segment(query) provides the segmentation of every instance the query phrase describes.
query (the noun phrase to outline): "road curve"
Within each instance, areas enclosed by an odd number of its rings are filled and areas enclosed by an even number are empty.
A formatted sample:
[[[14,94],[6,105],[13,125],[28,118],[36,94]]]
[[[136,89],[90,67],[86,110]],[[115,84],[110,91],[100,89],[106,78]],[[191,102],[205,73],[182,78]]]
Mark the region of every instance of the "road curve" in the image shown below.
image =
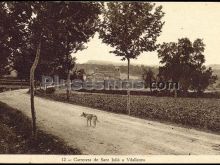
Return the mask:
[[[35,97],[35,101],[37,120],[37,125],[43,130],[54,135],[59,137],[65,141],[68,145],[79,148],[83,154],[98,155],[129,155],[133,154],[138,155],[197,155],[215,155],[220,154],[220,136],[218,135],[192,129],[169,125],[157,122],[140,119],[128,116],[127,115],[115,114],[91,108],[53,101],[37,97]],[[26,90],[22,89],[22,90],[9,91],[0,93],[0,100],[8,105],[21,111],[28,116],[31,117],[30,108],[30,98]],[[100,122],[98,123],[96,128],[88,127],[87,128],[85,119],[79,116],[83,112],[96,114]]]

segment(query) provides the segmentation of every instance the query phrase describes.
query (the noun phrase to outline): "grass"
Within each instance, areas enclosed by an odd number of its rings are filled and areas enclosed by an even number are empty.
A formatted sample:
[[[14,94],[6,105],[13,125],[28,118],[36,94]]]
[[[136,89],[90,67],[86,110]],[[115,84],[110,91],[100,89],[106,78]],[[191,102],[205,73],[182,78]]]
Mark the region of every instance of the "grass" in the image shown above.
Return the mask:
[[[37,131],[37,140],[33,140],[33,138],[31,135],[31,122],[28,118],[28,117],[24,115],[19,111],[10,107],[5,104],[1,102],[0,103],[0,154],[64,154],[79,155],[80,151],[79,150],[66,145],[62,140],[57,137],[54,136],[46,133],[40,130]]]
[[[131,115],[140,118],[153,120],[183,125],[184,126],[220,133],[220,99],[202,98],[179,98],[165,97],[143,96],[131,96]],[[127,96],[123,95],[109,94],[105,94],[78,92],[74,92],[70,94],[70,99],[69,103],[90,107],[98,109],[115,113],[127,114],[126,106],[127,104]],[[67,102],[65,92],[57,91],[54,93],[45,95],[44,93],[38,92],[38,95],[59,101]]]

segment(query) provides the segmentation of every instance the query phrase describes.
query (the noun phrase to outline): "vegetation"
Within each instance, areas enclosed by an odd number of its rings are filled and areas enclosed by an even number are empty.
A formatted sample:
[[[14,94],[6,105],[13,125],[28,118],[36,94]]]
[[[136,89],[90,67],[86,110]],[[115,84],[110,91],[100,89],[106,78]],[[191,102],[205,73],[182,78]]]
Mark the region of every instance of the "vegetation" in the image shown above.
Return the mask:
[[[64,142],[60,139],[56,137],[46,133],[40,130],[38,130],[38,135],[39,135],[37,140],[33,141],[31,136],[31,121],[19,111],[10,107],[5,104],[1,102],[0,103],[0,154],[64,154],[79,155],[80,151],[77,149],[72,148],[64,144]]]
[[[145,83],[145,87],[148,88],[150,88],[151,92],[152,90],[151,86],[152,82],[156,80],[154,73],[149,67],[148,71],[145,67],[143,70],[143,72],[142,76]]]
[[[46,88],[45,92],[47,93],[45,94],[51,94],[55,92],[56,91],[55,87],[48,87],[50,88]]]
[[[88,74],[93,70],[95,71],[96,67],[98,70],[111,71],[115,69],[115,65],[113,64],[93,64],[85,63],[83,64],[76,64],[76,67],[79,69],[84,69],[85,73]],[[152,66],[136,65],[132,65],[131,63],[130,68],[130,74],[131,76],[142,77],[140,76],[144,74],[143,69],[150,69],[154,72],[155,76],[158,72],[158,68],[156,66]],[[123,65],[118,66],[116,65],[119,69],[121,74],[127,74],[127,66]]]
[[[213,70],[204,66],[205,58],[204,54],[205,46],[201,38],[192,42],[187,38],[180,38],[177,43],[173,42],[165,43],[158,45],[157,40],[161,33],[161,30],[164,24],[162,20],[164,14],[162,10],[162,6],[156,6],[155,3],[145,2],[77,2],[57,1],[55,2],[0,2],[0,77],[13,69],[17,70],[19,79],[29,81],[32,119],[32,133],[37,144],[40,139],[36,139],[37,135],[36,120],[34,101],[36,81],[39,81],[43,75],[50,76],[57,75],[61,78],[67,80],[66,100],[74,103],[119,113],[127,113],[131,115],[143,118],[161,120],[215,131],[219,131],[219,108],[218,100],[210,100],[179,98],[180,99],[168,98],[153,99],[153,97],[137,96],[130,98],[130,89],[127,90],[127,102],[126,96],[120,95],[109,95],[78,93],[70,94],[70,80],[75,78],[83,80],[83,75],[89,67],[83,64],[81,68],[76,68],[76,59],[72,55],[86,48],[85,44],[98,32],[103,43],[107,44],[113,48],[112,53],[127,61],[127,66],[120,66],[120,70],[123,74],[127,71],[127,79],[130,80],[130,74],[135,74],[143,77],[148,88],[152,81],[159,77],[160,80],[168,81],[179,82],[181,86],[181,92],[187,93],[189,90],[193,90],[200,94],[204,92],[207,87],[215,83],[218,77],[213,74]],[[140,54],[144,52],[151,52],[157,50],[160,61],[162,65],[159,69],[159,74],[155,73],[155,68],[146,70],[143,65],[139,67],[130,65],[131,59],[137,59]],[[49,96],[59,100],[64,100],[64,93],[58,94],[55,88],[50,88],[45,91]],[[99,68],[107,68],[112,71],[113,65],[103,66],[98,65]],[[5,132],[4,126],[0,125]],[[174,92],[176,97],[177,91]],[[101,13],[103,17],[99,17]]]
[[[141,96],[131,96],[131,115],[136,117],[155,120],[165,122],[180,124],[184,126],[192,127],[206,130],[210,130],[218,133],[220,130],[220,125],[219,120],[220,116],[220,112],[219,108],[220,104],[219,99],[193,98],[183,98],[163,97]],[[85,93],[75,92],[71,94],[69,102],[75,104],[96,108],[107,111],[117,113],[127,114],[126,103],[126,95],[101,94],[95,93]],[[39,91],[38,95],[48,98],[54,99],[60,101],[65,101],[65,93],[57,91],[53,94],[49,95],[45,95]]]
[[[75,61],[71,54],[83,49],[83,44],[89,41],[89,40],[97,30],[98,15],[100,14],[100,4],[91,2],[86,3],[80,2],[75,3],[63,2],[58,2],[54,3],[48,2],[1,2],[0,9],[1,14],[7,18],[6,22],[1,22],[1,29],[5,32],[6,39],[0,39],[4,43],[8,41],[9,50],[4,57],[5,61],[9,60],[9,55],[13,65],[19,72],[18,76],[22,79],[30,76],[30,86],[31,106],[33,135],[36,136],[36,119],[34,101],[34,88],[37,68],[39,63],[42,62],[44,67],[39,69],[41,72],[38,78],[44,74],[50,75],[52,70],[53,71],[59,70],[60,62],[64,71],[68,73],[68,80],[70,79],[69,72],[74,66]],[[7,21],[11,28],[7,31]],[[69,89],[67,91],[67,99],[68,97]],[[28,62],[26,67],[24,62]],[[19,66],[23,63],[23,67]]]
[[[157,47],[156,44],[157,37],[160,35],[162,27],[164,23],[161,20],[164,15],[162,11],[162,6],[156,7],[154,3],[144,2],[146,3],[134,2],[126,2],[128,3],[120,2],[108,2],[103,10],[103,20],[99,30],[100,34],[100,38],[101,38],[103,42],[111,46],[114,50],[109,52],[121,57],[122,57],[122,60],[127,60],[128,64],[128,79],[129,81],[130,67],[130,60],[135,59],[143,52],[150,52],[156,50]],[[128,102],[127,104],[128,112],[130,115],[130,92],[128,88]]]
[[[190,89],[194,90],[198,92],[202,92],[211,84],[215,83],[217,76],[212,75],[213,72],[211,68],[206,69],[204,65],[205,59],[204,55],[205,45],[201,39],[196,39],[193,43],[187,38],[182,38],[178,40],[178,43],[173,42],[167,43],[163,43],[158,50],[158,57],[161,59],[160,62],[163,66],[159,68],[159,75],[165,79],[166,81],[170,80],[174,82],[179,82],[181,86],[181,90],[186,93]]]

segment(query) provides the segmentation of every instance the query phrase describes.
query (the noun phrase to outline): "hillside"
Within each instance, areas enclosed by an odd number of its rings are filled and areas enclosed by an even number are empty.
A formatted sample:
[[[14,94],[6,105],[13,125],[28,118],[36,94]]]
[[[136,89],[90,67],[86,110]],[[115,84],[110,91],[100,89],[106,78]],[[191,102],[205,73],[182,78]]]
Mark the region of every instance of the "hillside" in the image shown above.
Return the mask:
[[[207,65],[207,67],[210,67],[214,70],[220,70],[220,64],[209,64],[211,65]]]
[[[81,64],[76,64],[76,68],[79,69],[84,69],[86,73],[90,74],[91,73],[96,69],[100,70],[111,71],[115,69],[115,67],[119,67],[121,74],[127,74],[127,67],[126,65],[122,65],[119,63],[112,63],[112,64],[105,61],[100,61],[100,63],[97,61],[88,61],[87,63]],[[143,72],[143,68],[151,68],[156,75],[158,72],[158,67],[154,66],[135,65],[131,65],[130,68],[130,75],[133,76],[138,76],[138,77],[142,76]]]
[[[112,63],[108,61],[101,60],[101,61],[94,60],[90,60],[86,63],[80,64],[76,64],[76,68],[79,69],[84,69],[87,74],[89,74],[93,73],[95,69],[107,71],[111,71],[115,69],[115,67],[119,67],[121,74],[124,77],[126,77],[127,73],[127,66],[125,63],[121,62],[116,63]],[[137,77],[141,78],[143,73],[143,68],[151,68],[155,75],[158,74],[158,66],[154,66],[138,65],[131,65],[130,68],[130,77]],[[211,67],[213,70],[213,74],[216,75],[217,75],[218,79],[215,84],[214,86],[218,88],[220,88],[220,65],[218,64],[210,64],[212,65],[207,65],[207,67]]]

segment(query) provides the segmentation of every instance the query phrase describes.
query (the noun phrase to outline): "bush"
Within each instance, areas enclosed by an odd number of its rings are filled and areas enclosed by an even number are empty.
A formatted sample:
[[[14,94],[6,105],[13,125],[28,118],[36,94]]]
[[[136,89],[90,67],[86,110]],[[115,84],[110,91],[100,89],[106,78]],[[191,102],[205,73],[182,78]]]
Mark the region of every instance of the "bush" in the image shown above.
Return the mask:
[[[4,87],[0,87],[0,92],[4,92],[6,89]]]
[[[144,91],[138,90],[136,91],[131,91],[130,93],[131,95],[135,95],[140,96],[140,95],[147,96],[166,97],[174,97],[174,92],[170,92],[169,90],[160,90],[162,91],[153,90],[152,92],[150,91]],[[205,93],[190,92],[186,93],[179,91],[177,91],[177,95],[178,97],[187,98],[220,98],[220,94],[219,92]],[[95,93],[110,94],[123,95],[127,95],[127,91],[125,90],[88,90],[83,89],[76,91],[78,92]]]
[[[50,88],[46,88],[46,94],[52,94],[56,91],[55,87],[48,87]]]

